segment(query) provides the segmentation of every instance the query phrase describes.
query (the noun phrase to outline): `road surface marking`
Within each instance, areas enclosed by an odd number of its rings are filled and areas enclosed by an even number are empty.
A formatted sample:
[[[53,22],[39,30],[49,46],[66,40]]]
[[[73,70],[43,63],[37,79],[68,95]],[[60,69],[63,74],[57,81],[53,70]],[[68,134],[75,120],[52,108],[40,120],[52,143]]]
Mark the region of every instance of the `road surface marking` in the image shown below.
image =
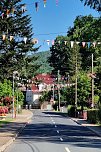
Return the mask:
[[[66,152],[70,152],[70,151],[66,146],[65,148]]]
[[[63,141],[63,138],[60,138],[61,141]]]
[[[58,129],[57,132],[58,133],[59,133]]]

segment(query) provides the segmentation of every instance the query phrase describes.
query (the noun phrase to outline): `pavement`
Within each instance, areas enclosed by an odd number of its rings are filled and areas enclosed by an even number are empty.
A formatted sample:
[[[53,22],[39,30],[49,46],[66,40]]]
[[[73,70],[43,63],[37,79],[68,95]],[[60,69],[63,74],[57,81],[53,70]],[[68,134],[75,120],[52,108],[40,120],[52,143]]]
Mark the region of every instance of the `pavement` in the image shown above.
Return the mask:
[[[0,152],[2,152],[15,140],[18,135],[23,129],[26,125],[30,121],[32,116],[33,116],[33,113],[29,110],[22,110],[22,113],[21,114],[17,114],[16,116],[17,117],[12,119],[12,114],[7,114],[6,119],[5,117],[5,122],[7,119],[12,120],[8,123],[4,124],[0,124]]]
[[[16,118],[12,119],[14,120],[6,124],[0,125],[0,152],[3,152],[16,138],[26,125],[30,121],[32,116],[33,116],[33,113],[29,110],[22,110],[22,113],[21,114],[17,114]],[[97,134],[97,136],[101,137],[101,126],[100,126],[93,124],[88,123],[85,119],[74,118],[70,118],[74,121],[79,124],[88,128]],[[7,114],[7,118],[10,119],[12,118],[12,115],[11,114]]]

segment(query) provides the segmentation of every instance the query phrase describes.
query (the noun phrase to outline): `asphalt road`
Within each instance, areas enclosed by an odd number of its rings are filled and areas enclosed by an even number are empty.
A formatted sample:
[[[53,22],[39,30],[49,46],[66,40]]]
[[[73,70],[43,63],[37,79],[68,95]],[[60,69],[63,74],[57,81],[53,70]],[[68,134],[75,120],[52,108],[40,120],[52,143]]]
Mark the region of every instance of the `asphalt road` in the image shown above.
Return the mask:
[[[62,115],[57,112],[52,112],[36,110],[34,113],[32,120],[24,129],[17,139],[4,151],[7,152],[101,152],[101,138],[99,137],[94,133],[87,128],[76,123],[69,118]]]

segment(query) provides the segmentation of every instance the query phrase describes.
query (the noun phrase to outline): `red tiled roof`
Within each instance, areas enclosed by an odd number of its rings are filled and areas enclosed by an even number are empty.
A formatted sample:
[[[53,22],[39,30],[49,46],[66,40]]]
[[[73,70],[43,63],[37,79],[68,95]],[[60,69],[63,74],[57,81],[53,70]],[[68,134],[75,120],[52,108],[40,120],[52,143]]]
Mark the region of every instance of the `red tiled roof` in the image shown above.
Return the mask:
[[[39,91],[38,87],[37,86],[33,84],[31,88],[32,91]]]
[[[54,78],[51,78],[53,77],[49,74],[38,74],[35,78],[40,81],[41,81],[46,84],[53,84],[54,82]]]

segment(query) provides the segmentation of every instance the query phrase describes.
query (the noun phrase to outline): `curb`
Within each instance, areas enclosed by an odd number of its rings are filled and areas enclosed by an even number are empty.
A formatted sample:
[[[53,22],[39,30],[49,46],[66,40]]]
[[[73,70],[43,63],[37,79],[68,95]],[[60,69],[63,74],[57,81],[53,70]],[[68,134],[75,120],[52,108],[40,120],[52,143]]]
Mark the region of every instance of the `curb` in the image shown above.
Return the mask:
[[[15,140],[15,136],[14,138],[10,139],[7,143],[0,147],[0,152],[2,152],[11,144],[13,144],[11,143]]]
[[[15,135],[15,137],[11,138],[13,139],[8,140],[8,142],[4,144],[4,145],[0,147],[0,152],[3,152],[7,147],[13,143],[18,136],[23,130],[28,123],[27,121],[24,126],[20,127]]]
[[[71,120],[72,120],[78,124],[82,126],[87,128],[93,132],[99,137],[101,137],[101,133],[100,135],[99,133],[100,132],[96,131],[89,126],[86,126],[85,124],[85,126],[78,122],[78,121],[71,118]]]
[[[4,144],[4,145],[0,147],[0,152],[3,152],[7,147],[13,143],[18,136],[23,130],[29,122],[33,115],[33,114],[27,118],[27,122],[25,122],[25,124],[17,130],[17,133],[15,133],[15,137],[11,138],[13,139],[8,140],[8,142]]]

